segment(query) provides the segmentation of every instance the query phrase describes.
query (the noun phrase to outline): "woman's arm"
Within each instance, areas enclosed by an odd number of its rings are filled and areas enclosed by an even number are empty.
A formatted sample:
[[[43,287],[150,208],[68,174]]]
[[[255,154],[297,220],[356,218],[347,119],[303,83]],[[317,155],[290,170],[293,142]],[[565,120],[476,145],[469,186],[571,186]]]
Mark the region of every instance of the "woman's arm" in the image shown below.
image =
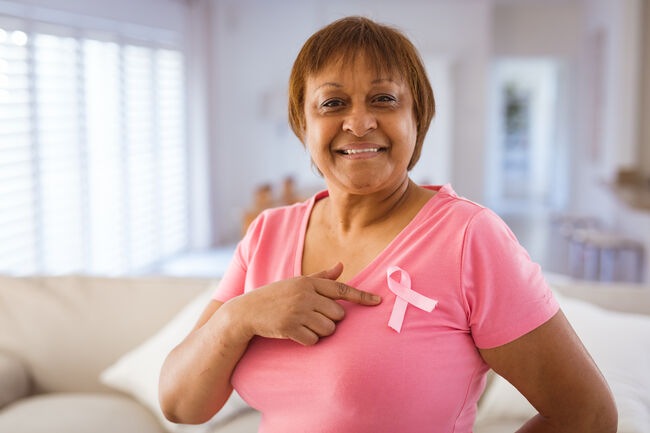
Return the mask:
[[[616,406],[610,389],[605,379],[561,310],[551,319],[539,327],[512,342],[490,349],[479,349],[480,354],[488,365],[517,388],[540,413],[527,422],[517,433],[567,432],[576,433],[608,433],[617,431],[618,416]]]
[[[161,370],[159,392],[160,405],[166,418],[175,423],[196,424],[206,422],[222,408],[233,390],[229,380],[236,365],[246,351],[249,341],[256,335],[269,338],[291,339],[303,345],[314,345],[322,337],[331,335],[335,331],[336,323],[344,318],[345,310],[334,300],[341,299],[372,307],[381,301],[380,297],[373,299],[373,294],[359,290],[336,280],[343,270],[342,264],[338,263],[333,268],[312,274],[278,281],[233,298],[224,304],[212,299],[193,330],[168,356]]]
[[[212,299],[189,335],[168,354],[161,370],[159,386],[159,399],[161,408],[166,418],[173,422],[189,424],[199,424],[207,421],[220,410],[232,393],[233,388],[230,382],[230,377],[237,363],[244,353],[252,336],[247,334],[240,321],[235,320],[229,309],[230,301],[226,304]]]

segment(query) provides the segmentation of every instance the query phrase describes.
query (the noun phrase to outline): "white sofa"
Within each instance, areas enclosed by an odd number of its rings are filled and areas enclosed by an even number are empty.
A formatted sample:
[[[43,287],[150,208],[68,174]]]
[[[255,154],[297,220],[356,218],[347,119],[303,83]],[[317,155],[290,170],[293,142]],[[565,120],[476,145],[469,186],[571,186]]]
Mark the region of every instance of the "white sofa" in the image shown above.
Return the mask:
[[[235,393],[224,409],[210,423],[200,426],[179,426],[163,421],[156,405],[154,382],[159,370],[158,361],[148,361],[163,352],[191,326],[208,297],[215,279],[166,277],[116,278],[79,276],[33,277],[0,276],[0,432],[25,433],[81,433],[96,432],[145,433],[184,432],[235,433],[256,432],[261,414],[243,403]],[[553,284],[555,292],[625,313],[613,316],[641,321],[641,329],[650,329],[650,287],[601,285],[566,281]],[[528,415],[525,401],[512,404],[504,400],[513,397],[496,375],[490,375],[487,388],[479,404],[479,416],[474,433],[500,433],[517,431]],[[633,423],[620,429],[621,433],[650,432],[650,421],[646,430],[641,426],[644,415],[650,420],[650,403],[644,401],[634,407]],[[638,350],[650,360],[650,352],[645,341]],[[638,328],[635,322],[628,326]]]

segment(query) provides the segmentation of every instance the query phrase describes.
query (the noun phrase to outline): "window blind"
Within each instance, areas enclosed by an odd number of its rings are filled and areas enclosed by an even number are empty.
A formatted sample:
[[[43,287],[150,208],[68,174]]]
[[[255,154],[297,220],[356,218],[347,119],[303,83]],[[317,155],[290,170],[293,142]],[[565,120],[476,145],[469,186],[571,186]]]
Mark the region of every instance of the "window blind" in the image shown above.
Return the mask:
[[[84,43],[85,106],[88,174],[87,192],[88,196],[90,267],[94,273],[109,273],[117,269],[122,270],[128,268],[129,261],[128,244],[126,236],[127,220],[125,199],[127,188],[127,181],[125,177],[123,140],[122,135],[123,128],[121,112],[122,98],[121,93],[120,46],[115,43],[87,39]]]
[[[35,33],[32,41],[35,114],[35,163],[36,179],[40,186],[40,194],[37,206],[41,236],[42,272],[47,273],[67,273],[83,270],[82,208],[84,168],[82,158],[83,134],[82,127],[80,77],[78,64],[79,54],[78,40]]]
[[[39,237],[37,229],[35,169],[31,134],[32,130],[33,102],[31,96],[30,63],[26,42],[26,33],[18,31],[9,32],[0,28],[0,266],[4,269],[20,269],[26,272],[34,272],[38,267],[38,249]]]
[[[0,272],[53,274],[77,272],[101,274],[122,274],[142,271],[188,247],[189,231],[185,129],[185,105],[183,55],[180,51],[159,47],[2,28],[0,32]]]

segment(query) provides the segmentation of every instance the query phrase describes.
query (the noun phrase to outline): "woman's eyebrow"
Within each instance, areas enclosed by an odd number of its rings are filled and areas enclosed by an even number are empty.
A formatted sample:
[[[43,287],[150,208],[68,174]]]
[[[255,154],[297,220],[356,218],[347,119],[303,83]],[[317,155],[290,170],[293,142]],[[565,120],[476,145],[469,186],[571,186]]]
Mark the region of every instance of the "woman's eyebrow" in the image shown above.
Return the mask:
[[[343,87],[340,83],[332,82],[325,82],[316,88],[316,90],[320,89],[322,87],[327,86],[331,86],[339,88]]]
[[[335,82],[325,82],[317,87],[315,90],[317,90],[321,88],[326,86],[330,86],[338,88],[342,88],[343,86],[342,84]],[[378,78],[371,81],[371,84],[377,84],[383,82],[388,82],[395,83],[396,81],[391,78]]]

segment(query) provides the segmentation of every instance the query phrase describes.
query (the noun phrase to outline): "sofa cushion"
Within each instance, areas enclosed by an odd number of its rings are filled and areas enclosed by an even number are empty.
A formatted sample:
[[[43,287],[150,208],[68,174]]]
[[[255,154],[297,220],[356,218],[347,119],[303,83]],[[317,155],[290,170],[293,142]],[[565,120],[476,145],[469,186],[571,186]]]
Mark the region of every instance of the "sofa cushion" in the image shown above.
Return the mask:
[[[261,420],[262,413],[250,407],[247,411],[242,412],[237,416],[229,421],[210,431],[210,433],[254,433],[258,431]],[[473,433],[481,433],[476,431]]]
[[[650,286],[641,284],[629,283],[609,283],[570,279],[566,278],[562,280],[549,280],[550,285],[554,291],[572,298],[580,299],[601,307],[605,309],[626,313],[632,313],[646,315],[650,315]]]
[[[29,374],[25,365],[16,357],[8,353],[0,351],[0,408],[12,402],[29,394],[31,386]]]
[[[476,423],[473,428],[473,433],[505,433],[516,432],[528,420],[514,420],[502,419],[500,420],[493,420],[486,422],[480,423]]]
[[[131,395],[150,409],[158,418],[160,422],[168,431],[179,433],[191,432],[195,433],[212,431],[220,425],[228,421],[244,410],[250,409],[247,403],[234,391],[219,412],[209,421],[201,425],[192,425],[174,424],[168,421],[162,412],[159,402],[159,380],[161,368],[167,356],[190,332],[196,323],[202,312],[210,301],[214,288],[209,288],[204,291],[191,302],[157,333],[135,349],[127,353],[117,362],[102,373],[99,379],[106,384]]]
[[[99,373],[125,353],[135,347],[158,330],[189,301],[213,281],[208,279],[170,278],[159,277],[141,278],[119,278],[74,276],[49,277],[14,277],[0,276],[0,349],[18,355],[30,369],[36,393],[60,391],[110,391],[98,381]]]
[[[56,393],[41,395],[20,400],[0,410],[0,431],[16,433],[101,433],[164,433],[164,431],[150,412],[130,398],[116,394],[96,393]]]

